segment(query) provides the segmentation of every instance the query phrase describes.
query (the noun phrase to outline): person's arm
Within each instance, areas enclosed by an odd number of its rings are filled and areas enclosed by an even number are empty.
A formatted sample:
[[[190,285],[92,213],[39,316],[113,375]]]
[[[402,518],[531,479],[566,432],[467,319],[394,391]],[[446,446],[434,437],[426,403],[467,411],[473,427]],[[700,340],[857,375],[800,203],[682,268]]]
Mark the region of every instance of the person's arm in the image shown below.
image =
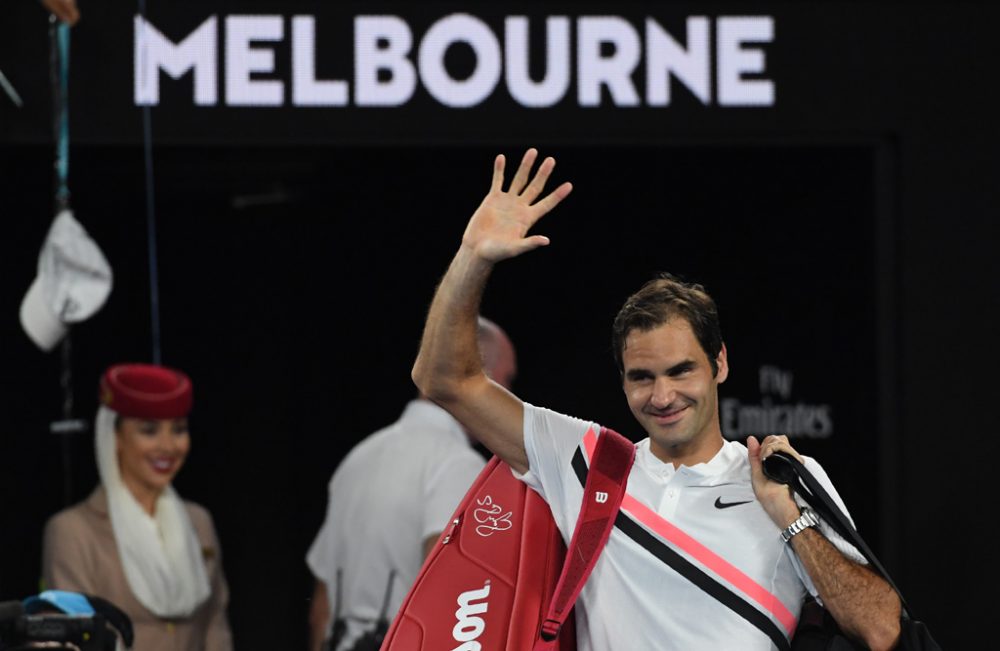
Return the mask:
[[[867,567],[848,558],[839,550],[816,528],[808,528],[793,537],[789,542],[812,581],[824,605],[844,632],[862,642],[873,651],[894,649],[900,633],[901,604],[897,594],[883,578]],[[762,460],[779,449],[801,459],[784,436],[769,436],[759,443],[754,436],[747,440],[754,492],[775,524],[783,530],[799,517],[800,511],[787,486],[770,480],[762,472]]]
[[[71,26],[75,25],[79,21],[80,13],[77,7],[75,0],[40,0],[44,7],[60,20]]]
[[[83,534],[84,528],[71,520],[64,514],[50,519],[44,530],[42,561],[42,582],[45,589],[54,589],[85,593],[97,593],[96,585],[91,569],[92,565],[86,552],[87,537]]]
[[[545,158],[532,178],[531,170],[537,157],[536,149],[528,149],[508,188],[504,190],[505,157],[501,155],[495,159],[491,188],[466,227],[460,248],[437,289],[429,311],[418,355],[411,376],[422,393],[451,413],[490,450],[518,472],[528,471],[528,463],[523,440],[523,404],[517,397],[488,378],[483,370],[477,342],[477,317],[484,288],[494,264],[548,244],[548,237],[527,234],[534,224],[572,191],[572,185],[566,182],[536,203],[555,164],[554,158]]]
[[[316,579],[309,612],[309,651],[322,651],[323,646],[327,633],[330,629],[330,615],[329,602],[326,583],[320,579]]]
[[[210,617],[206,631],[205,644],[206,651],[232,651],[233,647],[232,633],[227,614],[229,597],[228,585],[219,571],[217,578],[213,578],[211,584],[212,588]]]
[[[214,557],[211,564],[209,578],[210,587],[209,608],[210,614],[205,636],[205,651],[232,651],[233,647],[232,633],[228,618],[229,588],[223,571],[221,546],[210,514],[204,510],[205,526],[208,545],[202,540],[203,547],[214,550]]]

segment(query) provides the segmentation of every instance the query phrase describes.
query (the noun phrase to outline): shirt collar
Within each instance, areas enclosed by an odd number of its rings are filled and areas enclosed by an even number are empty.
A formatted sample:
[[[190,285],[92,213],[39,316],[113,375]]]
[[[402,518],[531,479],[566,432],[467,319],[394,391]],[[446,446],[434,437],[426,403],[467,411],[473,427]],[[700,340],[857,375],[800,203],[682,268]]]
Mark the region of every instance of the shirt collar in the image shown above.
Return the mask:
[[[688,466],[682,465],[675,469],[672,463],[663,462],[651,452],[649,438],[645,438],[638,443],[636,461],[641,467],[655,475],[670,479],[677,471],[692,478],[699,478],[703,481],[707,480],[720,479],[745,458],[747,453],[744,445],[734,441],[724,441],[722,447],[709,461]]]

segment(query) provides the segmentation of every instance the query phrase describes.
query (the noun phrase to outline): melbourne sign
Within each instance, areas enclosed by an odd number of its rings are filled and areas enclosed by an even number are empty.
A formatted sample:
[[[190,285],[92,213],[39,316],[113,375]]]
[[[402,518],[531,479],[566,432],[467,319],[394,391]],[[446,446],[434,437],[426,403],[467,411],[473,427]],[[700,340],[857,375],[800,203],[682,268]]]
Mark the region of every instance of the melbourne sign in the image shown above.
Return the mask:
[[[671,104],[675,90],[689,94],[703,106],[740,107],[767,107],[775,104],[775,81],[769,77],[765,47],[775,40],[775,19],[770,16],[688,16],[672,34],[655,17],[634,18],[612,15],[510,15],[492,21],[467,13],[453,13],[434,19],[427,29],[418,30],[402,15],[353,15],[350,43],[320,41],[316,15],[209,15],[189,33],[167,35],[148,18],[134,16],[134,103],[142,107],[159,105],[162,83],[187,84],[194,107],[399,107],[408,104],[420,90],[448,110],[475,107],[502,95],[525,107],[539,109],[556,106],[666,107]],[[448,64],[448,56],[458,49],[471,61],[470,70],[455,71]],[[323,78],[320,63],[332,63],[334,68],[351,72],[339,78]],[[291,62],[279,67],[279,59]]]

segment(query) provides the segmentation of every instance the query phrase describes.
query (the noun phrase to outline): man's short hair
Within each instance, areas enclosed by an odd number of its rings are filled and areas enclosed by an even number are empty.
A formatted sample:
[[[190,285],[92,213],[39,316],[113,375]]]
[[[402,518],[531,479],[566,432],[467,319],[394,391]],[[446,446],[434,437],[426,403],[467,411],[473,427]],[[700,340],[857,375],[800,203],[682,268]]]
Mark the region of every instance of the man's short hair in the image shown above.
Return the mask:
[[[717,359],[722,347],[722,340],[716,303],[700,284],[685,282],[668,273],[661,273],[655,278],[647,282],[627,299],[614,320],[612,338],[613,351],[619,371],[623,372],[623,354],[627,335],[633,330],[644,332],[654,329],[675,318],[682,318],[687,321],[700,345],[705,352],[712,367],[713,376],[718,372]]]

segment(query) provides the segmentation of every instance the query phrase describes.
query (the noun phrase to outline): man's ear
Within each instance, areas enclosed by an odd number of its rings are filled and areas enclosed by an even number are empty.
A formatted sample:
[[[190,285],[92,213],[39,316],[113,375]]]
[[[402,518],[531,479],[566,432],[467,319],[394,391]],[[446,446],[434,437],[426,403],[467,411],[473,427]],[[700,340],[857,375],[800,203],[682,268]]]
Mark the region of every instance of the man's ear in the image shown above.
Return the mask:
[[[716,377],[716,381],[720,384],[724,382],[728,376],[729,369],[728,365],[727,350],[724,342],[716,359],[717,368]]]

